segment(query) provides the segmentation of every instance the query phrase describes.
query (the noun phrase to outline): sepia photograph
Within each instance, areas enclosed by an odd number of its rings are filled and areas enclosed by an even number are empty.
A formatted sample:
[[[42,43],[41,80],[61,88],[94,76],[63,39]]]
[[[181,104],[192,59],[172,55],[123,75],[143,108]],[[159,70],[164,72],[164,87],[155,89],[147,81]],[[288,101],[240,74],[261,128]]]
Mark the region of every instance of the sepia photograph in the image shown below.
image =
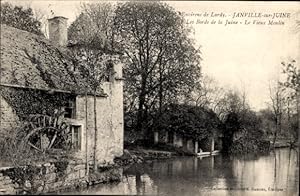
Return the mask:
[[[127,0],[114,1],[98,0],[0,0],[0,195],[121,195],[170,196],[299,196],[300,73],[300,1],[159,1]]]

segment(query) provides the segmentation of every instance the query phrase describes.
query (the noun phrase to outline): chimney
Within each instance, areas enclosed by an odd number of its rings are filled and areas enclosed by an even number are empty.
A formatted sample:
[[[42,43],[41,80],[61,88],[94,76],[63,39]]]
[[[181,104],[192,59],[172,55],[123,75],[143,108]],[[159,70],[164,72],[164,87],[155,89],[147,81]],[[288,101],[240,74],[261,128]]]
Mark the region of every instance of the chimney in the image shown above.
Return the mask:
[[[55,45],[62,46],[66,46],[67,44],[68,39],[67,36],[67,22],[68,18],[61,16],[57,16],[50,19],[48,19],[49,31],[49,38]]]

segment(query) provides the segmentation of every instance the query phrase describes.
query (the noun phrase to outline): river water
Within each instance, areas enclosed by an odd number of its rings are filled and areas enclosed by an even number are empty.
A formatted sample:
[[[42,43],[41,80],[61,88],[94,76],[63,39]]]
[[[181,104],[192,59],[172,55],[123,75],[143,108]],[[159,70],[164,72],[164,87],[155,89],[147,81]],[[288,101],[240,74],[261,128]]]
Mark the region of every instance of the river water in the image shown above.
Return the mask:
[[[299,160],[297,151],[283,148],[265,155],[230,156],[218,155],[211,157],[198,158],[194,157],[183,157],[164,160],[156,160],[141,164],[137,164],[123,171],[123,177],[121,182],[109,184],[102,184],[75,192],[70,192],[67,194],[86,194],[109,195],[156,195],[185,196],[208,195],[233,196],[251,195],[298,196],[299,190]]]

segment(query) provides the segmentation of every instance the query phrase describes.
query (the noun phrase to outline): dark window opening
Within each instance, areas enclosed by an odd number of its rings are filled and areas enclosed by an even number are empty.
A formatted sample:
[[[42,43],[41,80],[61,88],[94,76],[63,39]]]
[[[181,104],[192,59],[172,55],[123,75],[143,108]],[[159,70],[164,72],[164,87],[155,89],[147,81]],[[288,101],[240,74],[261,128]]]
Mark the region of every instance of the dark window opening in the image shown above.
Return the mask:
[[[70,100],[65,104],[64,108],[65,114],[64,112],[64,117],[67,118],[75,118],[75,110],[76,112],[75,107],[75,100]]]
[[[171,144],[173,143],[174,137],[174,133],[173,132],[169,132],[168,135],[168,143]]]

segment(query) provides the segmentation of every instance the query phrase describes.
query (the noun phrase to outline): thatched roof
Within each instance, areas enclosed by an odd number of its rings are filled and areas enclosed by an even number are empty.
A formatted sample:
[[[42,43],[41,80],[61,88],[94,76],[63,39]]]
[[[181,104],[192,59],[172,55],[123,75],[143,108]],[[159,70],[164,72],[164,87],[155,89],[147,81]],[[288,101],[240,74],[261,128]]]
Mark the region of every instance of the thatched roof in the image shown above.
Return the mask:
[[[52,45],[50,41],[40,36],[2,24],[1,27],[1,79],[0,84],[10,86],[30,88],[44,90],[56,90],[64,92],[71,92],[75,94],[84,94],[86,89],[90,95],[93,92],[88,87],[87,89],[88,83],[81,75],[79,72],[74,72],[74,64],[68,53],[67,48],[59,48]],[[100,96],[105,95],[101,89],[96,93]]]

